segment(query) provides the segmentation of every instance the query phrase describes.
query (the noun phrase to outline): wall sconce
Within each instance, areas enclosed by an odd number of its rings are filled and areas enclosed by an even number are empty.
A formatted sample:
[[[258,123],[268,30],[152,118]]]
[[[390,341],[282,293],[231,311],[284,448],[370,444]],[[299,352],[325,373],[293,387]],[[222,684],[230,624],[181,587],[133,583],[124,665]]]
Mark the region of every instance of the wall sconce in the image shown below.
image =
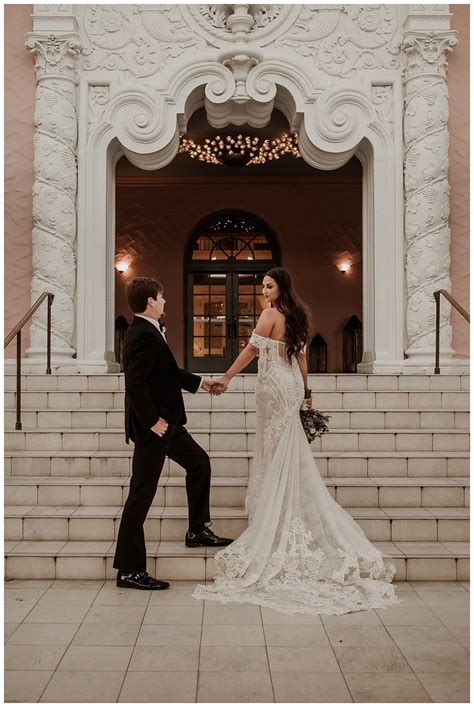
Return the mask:
[[[128,269],[130,265],[130,263],[126,261],[119,261],[115,266],[116,269],[119,273],[124,274]]]
[[[337,265],[338,269],[344,274],[349,271],[351,267],[351,263],[347,262],[348,261],[343,261]]]

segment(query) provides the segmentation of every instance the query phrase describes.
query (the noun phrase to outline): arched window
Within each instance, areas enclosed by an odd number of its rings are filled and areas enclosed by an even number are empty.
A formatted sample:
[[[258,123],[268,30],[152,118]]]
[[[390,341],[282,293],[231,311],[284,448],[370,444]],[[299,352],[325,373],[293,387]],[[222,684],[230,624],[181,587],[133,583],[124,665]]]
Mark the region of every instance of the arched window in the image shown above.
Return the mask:
[[[187,365],[190,370],[205,372],[224,372],[245,345],[265,304],[261,295],[261,283],[265,272],[281,262],[277,241],[271,229],[258,217],[241,211],[226,211],[210,215],[201,221],[191,233],[185,255],[185,278],[187,290],[186,310],[187,354]],[[256,362],[252,363],[246,371],[256,370]]]
[[[327,373],[327,343],[320,333],[318,332],[311,341],[310,346],[309,369],[310,373]]]
[[[362,342],[362,324],[357,315],[352,315],[344,327],[343,332],[343,348],[342,352],[343,358],[343,372],[357,373],[357,365],[362,359],[362,353],[363,349]]]

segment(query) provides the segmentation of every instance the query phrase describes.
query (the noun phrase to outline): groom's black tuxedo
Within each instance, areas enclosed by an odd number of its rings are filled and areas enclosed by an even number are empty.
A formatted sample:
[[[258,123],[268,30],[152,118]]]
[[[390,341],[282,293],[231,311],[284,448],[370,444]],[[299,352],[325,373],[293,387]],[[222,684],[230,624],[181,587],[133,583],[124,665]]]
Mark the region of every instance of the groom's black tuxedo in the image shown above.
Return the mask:
[[[129,495],[123,510],[113,567],[126,572],[146,569],[146,553],[143,526],[146,516],[153,501],[166,455],[186,469],[186,486],[188,502],[189,529],[198,533],[209,520],[210,463],[208,455],[193,439],[184,427],[186,416],[181,388],[193,393],[198,390],[201,378],[179,368],[173,355],[162,335],[153,323],[137,315],[124,336],[123,361],[125,380],[125,424],[126,442],[130,439],[135,442]],[[168,421],[168,429],[161,438],[151,430],[160,417]]]
[[[150,429],[161,417],[172,425],[183,425],[187,422],[181,388],[193,393],[199,388],[201,377],[180,369],[169,347],[155,325],[141,317],[135,317],[134,321],[125,334],[123,348],[123,362],[126,386],[125,397],[125,423],[126,441],[140,439],[153,434]]]

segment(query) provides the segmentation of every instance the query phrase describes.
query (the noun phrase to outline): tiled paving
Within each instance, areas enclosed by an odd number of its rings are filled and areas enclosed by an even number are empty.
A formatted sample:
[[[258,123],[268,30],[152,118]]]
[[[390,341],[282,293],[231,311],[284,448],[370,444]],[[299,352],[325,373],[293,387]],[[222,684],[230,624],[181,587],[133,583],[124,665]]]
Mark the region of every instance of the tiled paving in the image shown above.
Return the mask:
[[[400,582],[395,585],[402,603],[393,607],[338,616],[289,616],[251,605],[225,605],[196,601],[190,596],[196,582],[173,581],[170,589],[162,593],[117,589],[113,581],[90,580],[13,580],[5,584],[5,702],[325,702],[469,702],[469,582]]]

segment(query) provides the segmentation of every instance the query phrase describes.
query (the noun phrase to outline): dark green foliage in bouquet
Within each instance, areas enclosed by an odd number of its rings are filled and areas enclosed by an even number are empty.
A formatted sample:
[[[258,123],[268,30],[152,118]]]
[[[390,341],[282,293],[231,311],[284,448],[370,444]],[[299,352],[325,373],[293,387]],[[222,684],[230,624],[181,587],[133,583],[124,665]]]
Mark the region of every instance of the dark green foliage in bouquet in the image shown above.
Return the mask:
[[[327,423],[332,416],[324,415],[321,411],[313,409],[307,410],[300,410],[300,417],[308,442],[311,443],[316,437],[320,437],[329,430]]]

